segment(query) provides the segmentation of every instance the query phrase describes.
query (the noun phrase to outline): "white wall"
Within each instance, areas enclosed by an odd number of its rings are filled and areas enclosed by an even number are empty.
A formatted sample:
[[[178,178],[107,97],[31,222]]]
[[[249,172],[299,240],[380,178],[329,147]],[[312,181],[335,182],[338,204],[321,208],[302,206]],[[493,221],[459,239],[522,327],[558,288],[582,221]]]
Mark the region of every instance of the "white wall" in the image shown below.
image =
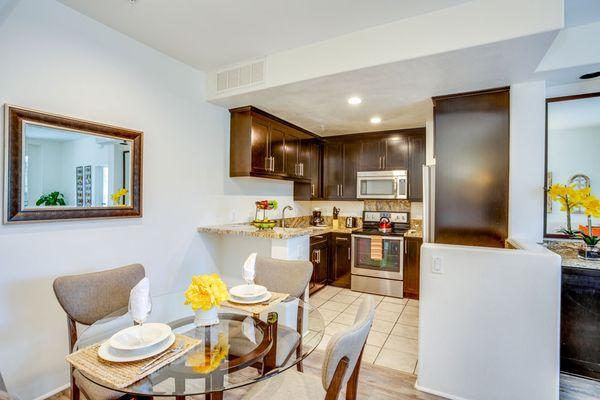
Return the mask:
[[[211,243],[196,233],[196,226],[226,222],[234,214],[245,216],[252,213],[254,200],[260,197],[276,198],[283,204],[292,203],[291,182],[228,179],[227,138],[229,116],[227,111],[205,102],[205,75],[132,40],[52,0],[0,1],[0,52],[3,56],[0,68],[0,101],[60,114],[144,131],[144,218],[137,219],[44,223],[0,226],[0,368],[10,389],[23,400],[33,399],[68,383],[67,365],[64,360],[67,350],[66,319],[52,293],[52,281],[59,275],[89,272],[136,262],[144,263],[155,294],[181,289],[186,285],[191,275],[214,270],[216,266],[208,255]]]
[[[545,124],[545,82],[539,81],[512,85],[510,89],[510,141],[509,214],[509,237],[541,241],[543,237],[543,207]]]
[[[559,400],[559,348],[561,263],[558,255],[534,243],[521,243],[525,250],[515,250],[433,244],[425,243],[421,249],[419,339],[419,355],[417,388],[449,399],[472,400]],[[431,273],[434,256],[440,260],[443,270],[443,274]]]

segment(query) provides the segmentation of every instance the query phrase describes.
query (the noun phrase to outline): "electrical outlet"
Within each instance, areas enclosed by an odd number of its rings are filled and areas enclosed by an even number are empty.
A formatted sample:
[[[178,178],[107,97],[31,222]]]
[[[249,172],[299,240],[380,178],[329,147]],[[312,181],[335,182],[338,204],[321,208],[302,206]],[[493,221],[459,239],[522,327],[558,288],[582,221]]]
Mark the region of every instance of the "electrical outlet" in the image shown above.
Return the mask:
[[[431,270],[432,273],[441,274],[445,273],[444,272],[443,266],[442,257],[432,257],[432,261]]]

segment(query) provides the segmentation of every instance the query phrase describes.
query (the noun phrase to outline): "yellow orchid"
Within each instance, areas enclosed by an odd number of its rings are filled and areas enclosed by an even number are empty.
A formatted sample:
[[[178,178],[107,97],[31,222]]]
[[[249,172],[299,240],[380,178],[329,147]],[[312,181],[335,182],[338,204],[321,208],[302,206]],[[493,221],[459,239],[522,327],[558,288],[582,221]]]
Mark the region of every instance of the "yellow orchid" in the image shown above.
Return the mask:
[[[585,210],[586,215],[590,216],[588,217],[600,218],[600,200],[594,196],[593,195],[589,195],[584,199],[582,200],[582,204],[581,204]]]
[[[217,344],[210,349],[205,348],[201,350],[193,352],[186,360],[186,365],[191,367],[196,373],[207,374],[217,369],[225,358],[228,356],[229,350],[229,346],[226,335],[222,332],[217,335],[218,337]]]
[[[127,195],[129,193],[127,189],[123,188],[111,195],[111,198],[113,202],[113,204],[118,205],[119,205],[121,197],[123,197]]]
[[[201,309],[207,311],[213,307],[218,306],[223,302],[229,299],[229,294],[226,286],[217,273],[216,274],[192,276],[192,281],[185,293],[185,304],[190,305],[194,311]]]

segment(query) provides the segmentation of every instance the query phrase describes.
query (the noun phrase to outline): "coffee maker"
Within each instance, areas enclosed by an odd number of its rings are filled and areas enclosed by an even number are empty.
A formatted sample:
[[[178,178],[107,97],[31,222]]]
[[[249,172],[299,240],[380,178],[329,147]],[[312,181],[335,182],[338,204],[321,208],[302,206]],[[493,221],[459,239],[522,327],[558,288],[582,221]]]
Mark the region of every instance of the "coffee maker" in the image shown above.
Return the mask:
[[[319,208],[315,208],[312,213],[312,218],[311,216],[310,224],[314,226],[324,225],[324,219],[321,214],[321,209]]]

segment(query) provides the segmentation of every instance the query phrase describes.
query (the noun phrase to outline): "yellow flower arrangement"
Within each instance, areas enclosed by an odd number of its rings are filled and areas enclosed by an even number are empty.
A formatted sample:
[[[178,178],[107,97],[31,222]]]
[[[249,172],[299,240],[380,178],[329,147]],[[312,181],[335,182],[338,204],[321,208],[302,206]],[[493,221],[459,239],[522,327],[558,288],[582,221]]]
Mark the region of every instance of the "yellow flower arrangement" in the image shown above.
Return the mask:
[[[587,187],[579,189],[572,185],[568,185],[555,184],[550,187],[548,194],[552,200],[557,201],[561,204],[561,211],[565,211],[567,216],[567,228],[561,229],[561,232],[573,237],[579,235],[584,240],[586,244],[594,246],[600,241],[600,238],[593,235],[592,218],[600,218],[600,200],[591,193],[591,187]],[[575,207],[583,207],[588,218],[588,230],[587,234],[581,231],[573,231],[571,225],[571,210]]]
[[[229,294],[226,286],[217,273],[216,274],[192,276],[192,281],[185,293],[185,304],[190,305],[194,311],[200,309],[207,311],[216,306],[229,299]]]
[[[217,369],[225,358],[228,356],[229,348],[226,335],[221,332],[218,336],[217,344],[209,350],[210,349],[205,349],[194,352],[187,358],[186,365],[192,367],[193,371],[202,374],[207,374]]]
[[[113,202],[113,204],[117,205],[121,205],[118,203],[120,203],[121,197],[125,197],[129,193],[127,189],[123,188],[111,195],[111,198]]]

